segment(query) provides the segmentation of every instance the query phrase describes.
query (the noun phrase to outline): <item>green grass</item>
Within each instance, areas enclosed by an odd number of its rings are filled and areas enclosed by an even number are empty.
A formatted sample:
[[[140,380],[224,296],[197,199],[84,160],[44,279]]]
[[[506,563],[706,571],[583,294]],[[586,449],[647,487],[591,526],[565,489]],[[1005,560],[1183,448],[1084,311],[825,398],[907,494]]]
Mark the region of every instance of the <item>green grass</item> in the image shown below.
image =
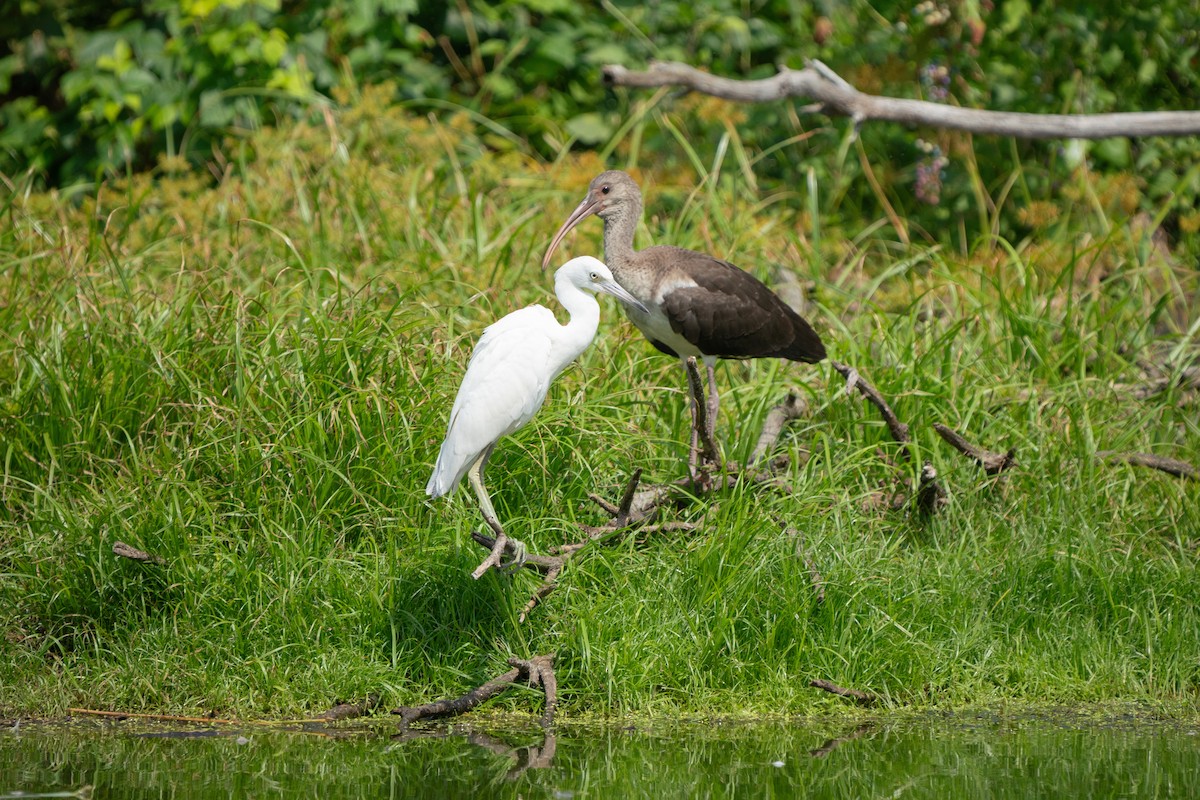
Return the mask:
[[[728,456],[744,461],[770,408],[795,386],[811,407],[778,443],[792,457],[791,494],[743,485],[668,515],[702,523],[699,531],[633,537],[573,558],[557,588],[523,625],[516,618],[536,583],[533,575],[468,577],[483,555],[467,538],[481,520],[468,490],[431,504],[423,491],[470,348],[482,327],[515,307],[550,299],[550,278],[537,267],[542,249],[596,166],[565,157],[556,168],[486,152],[456,123],[434,123],[368,107],[340,117],[346,149],[332,151],[324,128],[261,132],[219,188],[189,174],[160,173],[78,197],[8,195],[0,234],[0,711],[54,715],[70,706],[230,715],[302,715],[378,690],[389,707],[458,693],[505,669],[505,658],[555,651],[566,715],[808,713],[842,706],[806,686],[816,676],[877,693],[896,706],[1140,702],[1194,716],[1200,679],[1199,486],[1145,469],[1097,462],[1097,449],[1138,450],[1197,460],[1200,432],[1196,393],[1180,386],[1137,400],[1143,361],[1177,372],[1195,361],[1196,276],[1155,254],[1118,218],[1099,239],[1065,223],[1024,241],[897,245],[889,228],[844,207],[811,238],[802,220],[822,199],[802,193],[757,196],[729,164],[720,181],[659,175],[645,238],[720,251],[766,279],[783,268],[815,284],[810,312],[835,358],[858,367],[913,428],[915,464],[892,468],[878,455],[898,453],[881,422],[828,365],[723,364],[720,433]],[[606,300],[600,339],[557,383],[537,420],[499,447],[488,470],[498,510],[510,531],[537,552],[578,537],[577,524],[603,521],[587,492],[616,497],[635,466],[656,482],[683,475],[687,421],[682,371],[650,348]],[[930,459],[951,491],[951,504],[935,517],[863,509],[873,491]],[[939,440],[931,423],[943,422],[990,449],[1016,448],[1019,467],[1003,480],[989,479]],[[795,528],[825,581],[825,603],[817,604],[795,538],[781,534],[777,517]],[[118,539],[166,558],[166,566],[139,565],[111,554]],[[568,241],[570,254],[600,246],[598,222]],[[524,709],[530,695],[502,701]]]

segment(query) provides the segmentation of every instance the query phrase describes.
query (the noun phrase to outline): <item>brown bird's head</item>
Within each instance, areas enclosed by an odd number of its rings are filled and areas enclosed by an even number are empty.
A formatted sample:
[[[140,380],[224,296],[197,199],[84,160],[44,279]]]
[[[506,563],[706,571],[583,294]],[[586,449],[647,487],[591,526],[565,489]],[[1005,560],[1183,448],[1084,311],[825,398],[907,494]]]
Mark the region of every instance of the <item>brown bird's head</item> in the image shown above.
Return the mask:
[[[555,234],[543,260],[543,269],[549,264],[553,254],[566,234],[587,217],[595,215],[607,221],[630,214],[641,215],[641,194],[638,185],[627,173],[617,170],[609,170],[602,173],[592,180],[585,197]]]

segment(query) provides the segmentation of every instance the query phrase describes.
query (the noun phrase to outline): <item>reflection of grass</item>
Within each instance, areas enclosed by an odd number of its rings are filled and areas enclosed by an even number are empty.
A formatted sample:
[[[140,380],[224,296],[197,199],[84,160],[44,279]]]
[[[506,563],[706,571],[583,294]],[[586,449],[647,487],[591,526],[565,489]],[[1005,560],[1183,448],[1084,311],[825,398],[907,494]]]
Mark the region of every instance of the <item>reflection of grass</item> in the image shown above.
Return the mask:
[[[797,384],[814,412],[790,426],[779,447],[793,456],[788,498],[759,487],[731,489],[679,513],[704,528],[581,554],[526,625],[515,624],[534,577],[468,579],[481,554],[466,536],[481,521],[467,491],[430,505],[422,492],[470,346],[484,325],[517,306],[550,298],[549,277],[537,268],[542,246],[580,194],[594,165],[565,158],[555,174],[521,155],[487,155],[459,120],[433,122],[369,108],[369,97],[334,126],[262,132],[216,189],[195,174],[161,172],[69,202],[44,195],[9,196],[0,237],[0,452],[4,466],[0,523],[0,708],[50,712],[72,706],[293,716],[380,690],[392,706],[459,692],[504,669],[504,658],[556,651],[563,713],[798,712],[838,703],[806,687],[819,676],[904,704],[1147,699],[1193,703],[1200,665],[1197,486],[1152,472],[1094,462],[1096,449],[1141,450],[1194,459],[1200,444],[1195,394],[1176,387],[1141,401],[1119,386],[1141,381],[1141,360],[1179,371],[1194,358],[1195,274],[1173,272],[1154,249],[1121,226],[1081,247],[1065,218],[1026,243],[987,240],[969,248],[896,244],[888,226],[858,219],[844,204],[810,241],[820,198],[798,192],[760,199],[719,157],[704,184],[677,175],[656,177],[646,226],[654,239],[715,251],[772,280],[778,265],[814,283],[812,318],[835,357],[860,369],[913,427],[915,464],[930,458],[953,493],[951,506],[931,521],[861,509],[880,482],[895,477],[876,452],[895,450],[873,410],[848,397],[829,365],[724,364],[721,433],[729,457],[744,460],[769,409]],[[560,379],[538,419],[499,447],[488,471],[501,519],[536,551],[576,538],[575,523],[600,521],[587,492],[616,496],[635,465],[657,482],[682,476],[687,419],[679,366],[656,355],[606,301],[601,339]],[[938,440],[931,423],[944,422],[991,449],[1017,448],[1018,469],[992,483]],[[807,568],[774,519],[799,530],[826,583],[826,602],[814,604]],[[167,558],[162,569],[113,558],[116,539]],[[569,255],[599,249],[598,222],[567,241]]]

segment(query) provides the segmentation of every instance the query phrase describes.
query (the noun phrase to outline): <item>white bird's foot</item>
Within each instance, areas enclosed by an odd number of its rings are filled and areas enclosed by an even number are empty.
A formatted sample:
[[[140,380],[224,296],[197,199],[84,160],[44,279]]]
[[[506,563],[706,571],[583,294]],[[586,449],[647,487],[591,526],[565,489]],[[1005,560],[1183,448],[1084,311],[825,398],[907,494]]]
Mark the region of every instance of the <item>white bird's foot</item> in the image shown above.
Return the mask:
[[[507,543],[511,548],[514,557],[508,563],[499,563],[498,568],[502,573],[508,574],[521,568],[525,563],[527,559],[527,553],[525,545],[520,541],[511,537],[507,537]]]

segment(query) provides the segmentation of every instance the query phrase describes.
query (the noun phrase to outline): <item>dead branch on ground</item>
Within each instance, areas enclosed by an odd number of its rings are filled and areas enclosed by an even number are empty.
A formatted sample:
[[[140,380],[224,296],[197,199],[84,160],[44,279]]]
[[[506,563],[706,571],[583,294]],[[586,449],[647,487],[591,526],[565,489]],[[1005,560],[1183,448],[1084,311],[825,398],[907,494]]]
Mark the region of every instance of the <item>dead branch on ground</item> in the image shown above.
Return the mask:
[[[908,446],[911,441],[909,427],[906,423],[901,422],[889,405],[875,387],[865,380],[856,369],[837,361],[830,361],[833,368],[846,379],[846,391],[850,392],[855,388],[870,402],[878,409],[895,441],[901,445],[901,456],[908,461],[911,457]]]
[[[856,369],[840,362],[831,360],[832,367],[846,379],[846,392],[857,389],[868,401],[878,409],[895,441],[900,445],[900,455],[905,462],[912,458],[909,446],[911,439],[909,426],[900,420],[878,390],[861,376]],[[931,515],[948,503],[948,493],[937,479],[937,472],[929,461],[922,464],[918,486],[912,497],[920,514]],[[864,509],[872,507],[890,507],[893,511],[901,508],[908,502],[911,480],[905,476],[899,482],[900,489],[889,492],[885,487],[864,504]]]
[[[1172,458],[1137,452],[1098,451],[1095,457],[1114,462],[1122,462],[1137,466],[1143,466],[1159,470],[1175,476],[1200,481],[1200,469],[1188,462]]]
[[[488,556],[476,568],[472,573],[472,578],[477,580],[490,569],[494,567],[501,570],[505,569],[504,556],[509,556],[509,564],[515,564],[518,553],[516,548],[499,523],[492,520],[485,520],[494,532],[495,536],[491,538],[491,543]],[[472,536],[476,537],[473,531]]]
[[[330,721],[336,721],[356,718],[372,712],[381,705],[381,697],[377,694],[371,694],[362,703],[338,703],[325,712],[323,718]]]
[[[976,462],[989,475],[996,475],[1009,469],[1015,465],[1015,448],[1011,448],[1005,454],[986,450],[971,443],[951,428],[940,423],[934,423],[933,427],[940,437],[961,453]]]
[[[512,658],[508,662],[512,669],[457,698],[445,699],[413,707],[402,707],[394,709],[390,713],[400,716],[402,730],[416,720],[460,715],[470,711],[482,703],[500,694],[518,683],[525,683],[532,687],[540,686],[545,692],[546,700],[543,718],[543,725],[549,726],[553,721],[557,703],[557,687],[553,667],[554,654],[536,656],[528,660]]]
[[[874,694],[860,690],[843,687],[823,679],[812,679],[809,685],[827,692],[856,701],[859,705],[868,706],[877,703],[879,698]]]
[[[807,400],[791,390],[783,402],[771,409],[766,416],[762,430],[749,459],[749,464],[758,467],[771,466],[764,463],[768,455],[773,449],[787,424],[793,420],[803,416],[808,410]]]
[[[1139,361],[1139,365],[1145,377],[1145,382],[1138,384],[1114,384],[1113,388],[1119,391],[1131,393],[1136,399],[1145,400],[1162,393],[1171,388],[1179,388],[1190,394],[1200,391],[1200,365],[1195,365],[1184,368],[1176,374],[1170,369],[1161,364],[1150,361]]]
[[[116,555],[120,557],[144,563],[148,563],[158,565],[166,565],[166,560],[158,555],[151,554],[133,547],[121,541],[115,541],[112,547],[112,552]]]
[[[1086,139],[1140,136],[1185,136],[1200,133],[1200,111],[1172,111],[1090,114],[1047,114],[1004,112],[959,107],[927,101],[877,96],[860,92],[823,63],[815,59],[799,70],[782,67],[774,77],[757,80],[741,80],[715,76],[679,62],[651,62],[646,71],[635,71],[613,64],[602,66],[603,79],[611,85],[644,88],[674,86],[737,102],[770,102],[792,97],[816,101],[797,110],[801,112],[850,117],[856,128],[869,121],[881,121],[1027,139],[1081,138]]]

